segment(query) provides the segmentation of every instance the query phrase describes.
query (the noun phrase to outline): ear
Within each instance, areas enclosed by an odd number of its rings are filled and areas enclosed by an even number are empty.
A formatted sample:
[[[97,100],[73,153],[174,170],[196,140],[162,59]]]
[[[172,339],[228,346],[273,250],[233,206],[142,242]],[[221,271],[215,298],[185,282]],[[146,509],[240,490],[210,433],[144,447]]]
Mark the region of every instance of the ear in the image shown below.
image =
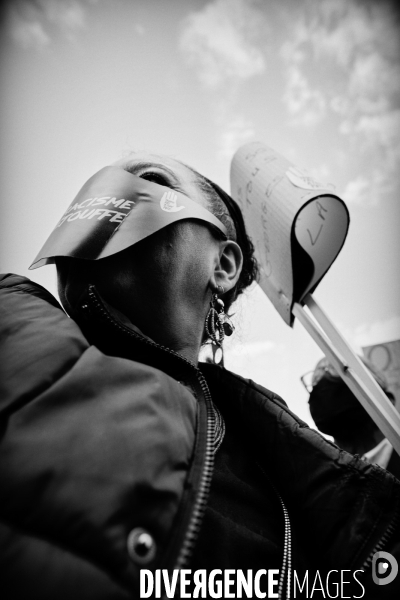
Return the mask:
[[[215,289],[218,286],[222,286],[226,292],[232,289],[236,284],[239,278],[242,269],[243,261],[242,251],[237,243],[231,240],[220,242],[219,260],[216,265],[212,276],[210,280],[210,285],[211,289]]]

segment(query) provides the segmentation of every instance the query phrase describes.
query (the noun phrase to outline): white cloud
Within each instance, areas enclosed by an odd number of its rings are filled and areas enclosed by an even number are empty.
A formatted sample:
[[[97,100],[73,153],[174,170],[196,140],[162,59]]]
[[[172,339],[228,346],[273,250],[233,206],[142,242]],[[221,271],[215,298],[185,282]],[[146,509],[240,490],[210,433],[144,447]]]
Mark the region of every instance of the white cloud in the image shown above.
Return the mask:
[[[188,63],[196,67],[199,79],[206,86],[211,88],[216,87],[228,80],[235,81],[245,80],[264,71],[265,66],[263,55],[253,40],[256,36],[260,22],[255,9],[251,0],[215,0],[206,5],[202,10],[191,14],[185,19],[180,40],[180,48],[185,55]]]
[[[9,23],[12,37],[16,43],[20,45],[25,49],[32,47],[41,48],[48,46],[51,41],[42,24],[38,21],[30,21],[22,19],[14,13],[11,13],[9,19]]]
[[[342,193],[342,197],[344,201],[350,204],[364,204],[366,199],[369,198],[370,182],[365,176],[360,176],[355,179],[347,183],[346,187]]]
[[[392,110],[381,114],[363,114],[355,123],[348,120],[342,122],[341,131],[346,135],[360,135],[364,142],[361,146],[372,151],[375,157],[375,166],[368,171],[368,175],[361,175],[348,183],[343,194],[344,200],[353,203],[374,205],[400,185],[398,175],[400,164],[400,110]]]
[[[400,91],[400,81],[398,77],[398,65],[390,61],[376,48],[375,50],[355,57],[352,68],[349,83],[349,95],[362,102],[366,100],[369,104],[359,107],[369,112],[374,112],[384,110],[389,108],[389,100],[390,96]]]
[[[368,54],[381,47],[392,43],[395,39],[388,37],[388,27],[393,16],[388,9],[388,3],[384,1],[378,3],[366,2],[362,3],[355,0],[313,0],[310,4],[313,10],[307,35],[309,37],[318,57],[332,56],[340,66],[347,67],[364,54]]]
[[[51,1],[47,0],[45,4],[45,13],[48,21],[56,25],[66,32],[72,32],[77,30],[83,28],[85,21],[85,14],[82,5],[78,2],[70,0],[59,2]]]
[[[239,84],[265,71],[264,57],[261,47],[268,28],[264,15],[259,9],[259,0],[213,0],[198,11],[189,14],[183,21],[179,43],[180,49],[189,65],[193,66],[198,78],[205,88],[214,91],[213,109],[217,127],[216,134],[219,159],[230,159],[239,146],[253,139],[255,134],[253,123],[234,110],[234,99]]]
[[[378,114],[367,114],[361,115],[356,124],[354,130],[365,135],[369,142],[374,145],[378,144],[390,156],[395,151],[399,152],[400,128],[400,109]]]
[[[317,89],[312,89],[308,81],[296,64],[288,67],[286,89],[283,98],[289,113],[292,117],[291,122],[292,124],[308,126],[316,124],[325,116],[326,110],[326,101],[322,92]]]
[[[400,339],[400,316],[395,316],[381,321],[377,321],[373,323],[360,325],[353,333],[352,338],[355,344],[361,348],[366,346],[378,344]]]
[[[386,189],[396,184],[400,161],[400,110],[399,106],[400,86],[400,45],[399,26],[392,2],[359,2],[355,0],[309,0],[293,27],[290,38],[281,48],[281,54],[286,64],[286,90],[283,98],[292,124],[308,126],[318,122],[330,110],[340,118],[339,132],[350,139],[359,152],[373,153],[375,157],[375,168],[369,177],[360,177],[348,184],[347,194],[351,201],[360,201],[368,186],[374,189],[374,197],[381,195],[378,190],[379,186]]]
[[[224,126],[220,138],[220,148],[219,153],[221,158],[227,158],[231,159],[233,155],[240,146],[254,138],[255,132],[252,123],[240,116],[238,116]]]
[[[353,204],[374,206],[378,204],[385,196],[390,195],[393,191],[394,186],[398,185],[397,178],[393,175],[393,182],[389,177],[389,173],[387,172],[379,166],[369,171],[367,176],[361,175],[347,183],[342,195],[343,199],[347,202]]]
[[[61,31],[68,39],[73,39],[75,33],[85,27],[85,3],[93,4],[97,0],[15,0],[7,2],[6,11],[6,27],[9,31],[13,40],[26,49],[32,48],[43,49],[49,45],[56,31]]]

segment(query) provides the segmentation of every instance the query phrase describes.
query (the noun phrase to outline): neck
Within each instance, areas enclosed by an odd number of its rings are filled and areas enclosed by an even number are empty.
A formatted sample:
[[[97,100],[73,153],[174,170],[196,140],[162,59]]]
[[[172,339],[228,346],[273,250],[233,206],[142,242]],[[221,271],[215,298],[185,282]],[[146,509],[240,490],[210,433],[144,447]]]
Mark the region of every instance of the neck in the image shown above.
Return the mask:
[[[199,353],[203,338],[205,317],[207,310],[201,307],[189,306],[179,302],[169,307],[169,302],[159,306],[136,306],[134,310],[122,310],[123,314],[145,335],[158,344],[176,352],[197,366]]]
[[[168,319],[159,319],[155,318],[153,322],[149,323],[143,323],[141,330],[155,342],[176,352],[193,364],[197,365],[203,335],[204,323],[204,319],[195,318],[191,311],[186,311],[182,310],[174,312]]]

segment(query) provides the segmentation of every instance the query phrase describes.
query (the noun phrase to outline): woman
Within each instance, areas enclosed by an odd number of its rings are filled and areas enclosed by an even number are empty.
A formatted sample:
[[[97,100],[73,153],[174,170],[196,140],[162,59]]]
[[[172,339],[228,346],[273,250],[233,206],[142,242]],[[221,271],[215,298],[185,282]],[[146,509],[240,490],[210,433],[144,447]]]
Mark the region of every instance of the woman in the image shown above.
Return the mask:
[[[197,574],[191,584],[201,585],[201,569],[241,570],[247,579],[247,597],[290,596],[297,577],[303,585],[303,597],[310,597],[311,587],[327,587],[326,573],[334,569],[347,597],[363,597],[363,588],[375,598],[370,566],[376,550],[398,551],[399,482],[379,469],[341,451],[299,420],[278,396],[216,365],[198,363],[199,348],[207,340],[220,347],[225,332],[231,333],[227,312],[232,302],[256,277],[256,263],[238,206],[217,186],[174,158],[137,153],[94,175],[81,190],[34,263],[57,262],[60,299],[71,320],[43,288],[18,276],[4,276],[1,285],[4,309],[4,431],[0,469],[2,480],[7,482],[0,493],[3,570],[9,597],[125,599],[147,594],[158,569],[190,569]],[[213,588],[196,588],[201,593],[213,595]],[[392,593],[394,583],[381,588],[387,594]],[[140,569],[146,569],[146,575],[140,588]],[[238,588],[232,583],[226,597]]]

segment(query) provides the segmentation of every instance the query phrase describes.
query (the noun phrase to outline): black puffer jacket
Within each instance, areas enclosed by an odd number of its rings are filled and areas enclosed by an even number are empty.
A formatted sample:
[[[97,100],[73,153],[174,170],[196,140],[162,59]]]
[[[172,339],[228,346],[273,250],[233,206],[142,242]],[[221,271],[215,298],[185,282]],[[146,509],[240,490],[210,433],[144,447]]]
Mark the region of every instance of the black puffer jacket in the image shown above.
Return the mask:
[[[312,571],[365,569],[366,598],[394,598],[396,583],[378,587],[370,581],[370,566],[374,552],[380,549],[399,555],[400,483],[388,473],[342,451],[300,421],[277,395],[219,367],[201,364],[201,370],[178,355],[159,346],[116,318],[91,286],[79,302],[79,326],[65,315],[54,298],[45,289],[23,277],[8,274],[0,278],[1,328],[0,565],[2,598],[120,600],[138,597],[139,568],[156,569],[188,566],[198,534],[212,475],[213,456],[211,445],[214,422],[210,393],[223,412],[229,409],[251,436],[259,460],[287,506],[297,542],[299,561]],[[361,596],[362,590],[359,585],[354,595]]]

